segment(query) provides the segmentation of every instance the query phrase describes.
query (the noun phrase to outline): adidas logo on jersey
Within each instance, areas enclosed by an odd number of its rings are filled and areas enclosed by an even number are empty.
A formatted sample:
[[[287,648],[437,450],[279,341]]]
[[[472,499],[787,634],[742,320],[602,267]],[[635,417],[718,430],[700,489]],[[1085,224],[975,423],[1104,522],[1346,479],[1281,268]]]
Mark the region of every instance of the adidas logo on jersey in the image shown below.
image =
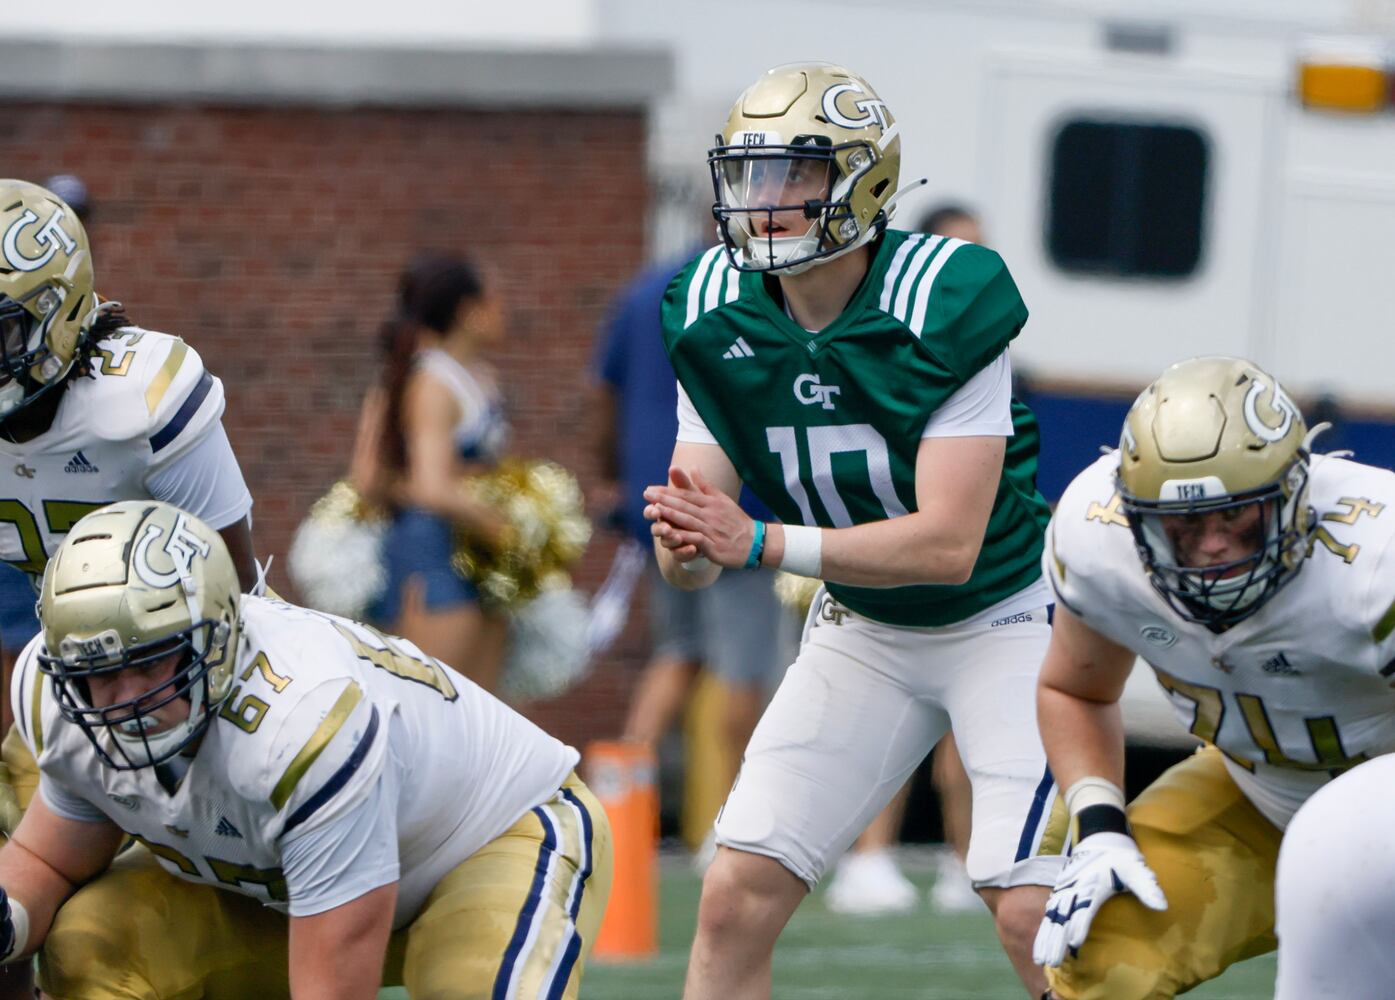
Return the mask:
[[[1267,674],[1280,675],[1297,675],[1301,672],[1293,665],[1283,651],[1263,662],[1261,669]]]
[[[90,462],[80,449],[72,457],[64,467],[65,473],[95,473],[99,472],[99,468]]]
[[[722,356],[725,359],[749,358],[754,356],[754,352],[744,340],[744,338],[739,337]]]
[[[244,837],[237,828],[229,821],[224,817],[220,817],[219,821],[215,829],[215,833],[222,836],[240,839]]]

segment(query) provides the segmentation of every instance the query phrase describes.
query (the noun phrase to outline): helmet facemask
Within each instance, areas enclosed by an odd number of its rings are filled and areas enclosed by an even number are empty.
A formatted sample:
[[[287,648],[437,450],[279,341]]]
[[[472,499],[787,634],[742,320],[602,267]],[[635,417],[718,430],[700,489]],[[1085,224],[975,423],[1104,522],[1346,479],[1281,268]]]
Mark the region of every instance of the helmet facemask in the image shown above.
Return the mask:
[[[207,618],[178,633],[123,648],[115,629],[85,641],[62,640],[58,657],[40,653],[39,668],[54,678],[54,689],[62,716],[82,729],[103,763],[117,770],[135,770],[170,760],[201,737],[222,699],[214,699],[208,674],[231,653],[227,648],[228,626]],[[170,675],[133,697],[99,707],[93,704],[90,681],[94,678],[111,676],[123,670],[156,671],[161,663],[175,656],[179,658]],[[181,700],[190,706],[187,719],[161,727],[157,710]]]
[[[723,146],[721,135],[707,155],[715,193],[713,213],[734,266],[739,270],[799,273],[822,261],[866,243],[885,227],[885,217],[865,230],[859,226],[851,201],[852,191],[877,160],[862,141],[833,146],[825,136],[801,136],[792,145],[772,141],[771,133],[746,133],[741,144]]]
[[[1182,618],[1218,629],[1229,627],[1253,615],[1296,575],[1306,554],[1310,532],[1310,519],[1306,504],[1308,473],[1307,455],[1303,453],[1279,480],[1261,489],[1239,494],[1225,494],[1222,489],[1212,489],[1212,498],[1149,500],[1131,496],[1121,488],[1121,499],[1141,559],[1155,589]],[[1236,559],[1204,566],[1188,565],[1178,553],[1178,541],[1206,530],[1218,520],[1220,524],[1242,526],[1249,553]],[[1191,484],[1178,484],[1175,494],[1183,494]]]
[[[59,320],[67,295],[61,284],[55,283],[36,288],[20,302],[0,295],[0,420],[31,402],[63,374],[65,366],[62,360],[54,355],[49,344],[50,330]],[[36,379],[32,373],[37,367],[40,378]]]

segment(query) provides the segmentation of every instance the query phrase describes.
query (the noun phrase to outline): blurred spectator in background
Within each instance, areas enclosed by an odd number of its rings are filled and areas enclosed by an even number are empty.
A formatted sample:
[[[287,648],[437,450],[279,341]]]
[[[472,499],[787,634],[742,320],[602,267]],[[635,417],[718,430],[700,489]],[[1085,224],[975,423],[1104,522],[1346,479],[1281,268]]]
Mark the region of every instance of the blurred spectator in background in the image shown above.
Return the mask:
[[[506,524],[501,516],[469,493],[465,478],[493,467],[502,456],[510,433],[494,368],[480,355],[505,335],[501,305],[472,265],[455,257],[427,253],[414,260],[400,277],[397,313],[382,328],[383,373],[364,401],[351,478],[363,496],[390,507],[391,519],[382,548],[388,584],[370,614],[376,623],[418,645],[425,653],[454,665],[487,691],[496,692],[507,635],[507,622],[482,610],[476,587],[452,565],[456,531],[463,531],[484,544],[497,544]]]
[[[916,905],[916,890],[897,865],[892,851],[899,838],[909,785],[883,810],[838,864],[824,900],[832,911],[853,915],[877,915],[909,911]],[[945,735],[932,753],[932,782],[939,797],[945,840],[951,850],[939,857],[937,876],[930,893],[930,905],[940,912],[980,912],[984,904],[973,888],[964,866],[971,826],[972,790],[951,732]],[[975,213],[961,204],[946,201],[925,211],[915,230],[984,245],[982,226]]]
[[[686,705],[699,670],[707,669],[721,686],[721,740],[726,770],[719,783],[723,790],[731,785],[746,745],[779,673],[795,654],[797,622],[774,596],[772,570],[724,573],[711,589],[681,592],[663,581],[654,562],[650,526],[643,516],[643,488],[651,483],[666,481],[677,427],[677,382],[662,342],[659,311],[663,293],[686,258],[643,270],[616,298],[599,340],[595,366],[593,442],[599,466],[613,498],[617,526],[642,544],[649,564],[646,575],[652,649],[630,702],[623,738],[656,748]],[[753,518],[773,519],[773,514],[747,492],[741,504]]]

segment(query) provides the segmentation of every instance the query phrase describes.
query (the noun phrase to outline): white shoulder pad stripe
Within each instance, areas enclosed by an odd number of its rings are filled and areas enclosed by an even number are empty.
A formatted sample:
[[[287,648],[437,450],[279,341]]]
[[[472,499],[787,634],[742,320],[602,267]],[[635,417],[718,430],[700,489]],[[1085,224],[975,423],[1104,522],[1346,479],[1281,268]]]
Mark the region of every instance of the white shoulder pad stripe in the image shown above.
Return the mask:
[[[734,301],[739,297],[740,282],[740,272],[730,266],[730,262],[724,256],[724,260],[727,265],[726,270],[726,289],[724,299],[724,303],[730,303]]]
[[[967,242],[961,239],[951,238],[944,245],[931,263],[927,271],[922,277],[916,294],[915,307],[908,324],[917,338],[923,336],[925,315],[930,295],[935,281],[941,270],[955,252]]]
[[[944,237],[932,236],[916,251],[908,265],[899,286],[892,313],[901,323],[907,323],[911,292],[916,282],[938,247],[944,242]]]
[[[712,265],[718,254],[723,253],[723,247],[719,245],[708,250],[702,257],[691,278],[688,289],[687,308],[684,329],[690,327],[699,317],[700,313],[702,289]]]
[[[916,235],[905,240],[895,253],[884,280],[884,284],[879,304],[880,310],[889,314],[897,280],[900,276],[904,267],[905,261],[913,249],[926,238],[921,235]]]

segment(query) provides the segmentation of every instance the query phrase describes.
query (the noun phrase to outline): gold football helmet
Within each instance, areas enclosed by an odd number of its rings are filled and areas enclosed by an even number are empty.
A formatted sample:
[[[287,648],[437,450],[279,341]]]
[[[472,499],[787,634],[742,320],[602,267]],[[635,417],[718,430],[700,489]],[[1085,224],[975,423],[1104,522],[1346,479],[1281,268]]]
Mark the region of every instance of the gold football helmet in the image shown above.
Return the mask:
[[[1154,587],[1182,617],[1221,630],[1253,614],[1299,571],[1315,523],[1307,503],[1310,436],[1301,413],[1277,380],[1247,360],[1205,356],[1173,365],[1138,397],[1127,416],[1121,437],[1118,485],[1137,548]],[[1202,530],[1207,517],[1216,518],[1253,550],[1248,555],[1203,566],[1185,565],[1177,550],[1178,539]]]
[[[201,735],[232,686],[240,627],[240,588],[234,564],[219,534],[197,518],[163,502],[140,500],[119,502],[86,515],[71,530],[46,566],[39,605],[45,648],[39,657],[40,668],[52,677],[62,716],[82,729],[105,764],[119,770],[137,769],[168,760]],[[113,680],[119,671],[146,671],[153,675],[153,685],[108,705],[94,703],[91,680]],[[180,700],[189,706],[187,719],[171,723],[157,718],[157,711]],[[172,673],[165,677],[164,662],[175,657]]]
[[[713,212],[733,266],[741,270],[781,270],[791,275],[868,242],[885,229],[898,183],[900,160],[899,126],[867,82],[842,66],[812,62],[780,66],[766,72],[738,98],[708,157],[716,199]]]
[[[65,380],[96,316],[93,270],[87,236],[75,213],[67,204],[43,187],[20,180],[0,179],[0,421],[31,403]]]

